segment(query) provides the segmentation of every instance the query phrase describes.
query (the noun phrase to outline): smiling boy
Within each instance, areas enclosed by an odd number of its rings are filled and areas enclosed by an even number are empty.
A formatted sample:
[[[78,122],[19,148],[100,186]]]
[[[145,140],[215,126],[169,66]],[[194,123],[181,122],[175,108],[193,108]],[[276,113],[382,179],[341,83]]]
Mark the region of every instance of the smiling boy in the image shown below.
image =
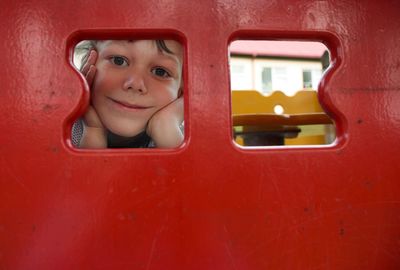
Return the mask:
[[[91,103],[81,122],[83,128],[82,136],[77,144],[79,148],[151,147],[172,148],[179,146],[183,141],[183,133],[180,127],[183,121],[183,98],[179,96],[182,91],[182,74],[183,52],[181,44],[172,40],[105,40],[92,43],[94,48],[89,53],[82,70],[91,88]]]

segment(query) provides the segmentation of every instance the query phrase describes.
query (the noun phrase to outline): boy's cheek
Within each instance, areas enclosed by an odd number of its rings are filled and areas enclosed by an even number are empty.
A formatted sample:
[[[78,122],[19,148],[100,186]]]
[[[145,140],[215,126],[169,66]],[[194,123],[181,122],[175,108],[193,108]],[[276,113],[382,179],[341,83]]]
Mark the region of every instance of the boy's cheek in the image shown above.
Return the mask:
[[[101,72],[97,72],[93,82],[92,89],[93,91],[97,91],[105,88],[107,84],[107,79],[106,81],[103,75],[105,73]]]

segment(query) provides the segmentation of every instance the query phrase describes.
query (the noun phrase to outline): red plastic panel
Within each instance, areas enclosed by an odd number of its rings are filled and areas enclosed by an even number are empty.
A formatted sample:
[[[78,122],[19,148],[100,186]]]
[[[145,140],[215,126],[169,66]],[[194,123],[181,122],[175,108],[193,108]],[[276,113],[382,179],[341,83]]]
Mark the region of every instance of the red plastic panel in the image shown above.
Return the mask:
[[[158,1],[36,1],[4,1],[0,3],[1,37],[0,110],[1,116],[0,179],[0,269],[312,269],[400,269],[400,185],[398,169],[400,128],[400,5],[398,1],[223,1]],[[154,35],[152,33],[178,36],[186,46],[185,85],[185,145],[178,150],[138,149],[97,151],[75,151],[68,146],[68,129],[85,104],[84,83],[70,65],[70,51],[75,41],[80,38]],[[227,45],[235,38],[307,39],[325,42],[333,53],[334,68],[329,71],[320,88],[321,103],[337,123],[339,140],[334,147],[242,150],[234,146],[232,139]]]

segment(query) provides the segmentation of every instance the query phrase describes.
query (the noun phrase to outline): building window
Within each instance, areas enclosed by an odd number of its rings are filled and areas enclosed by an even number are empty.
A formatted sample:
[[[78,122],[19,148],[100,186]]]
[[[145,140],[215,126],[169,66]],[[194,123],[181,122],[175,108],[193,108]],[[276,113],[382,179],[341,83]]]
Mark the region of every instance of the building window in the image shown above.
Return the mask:
[[[272,72],[270,67],[264,67],[263,69],[262,67],[262,72],[261,76],[262,80],[262,92],[264,93],[268,93],[272,91]]]
[[[303,70],[303,88],[312,88],[313,84],[312,86],[312,74],[311,70]]]
[[[306,69],[308,70],[303,70],[303,89],[315,89],[315,91],[318,87],[319,82],[322,76],[322,72],[323,71],[315,69],[311,70]]]

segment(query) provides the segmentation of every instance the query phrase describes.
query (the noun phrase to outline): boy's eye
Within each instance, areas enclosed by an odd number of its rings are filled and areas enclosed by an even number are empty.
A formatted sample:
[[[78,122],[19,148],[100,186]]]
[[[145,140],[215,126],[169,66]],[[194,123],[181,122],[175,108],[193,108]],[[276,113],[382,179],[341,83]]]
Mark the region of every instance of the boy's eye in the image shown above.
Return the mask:
[[[120,56],[112,56],[110,59],[113,64],[119,66],[127,66],[128,64],[128,62],[124,57]]]
[[[155,75],[159,77],[167,78],[172,76],[165,70],[166,69],[159,67],[155,67],[157,68],[153,68],[151,72]]]

